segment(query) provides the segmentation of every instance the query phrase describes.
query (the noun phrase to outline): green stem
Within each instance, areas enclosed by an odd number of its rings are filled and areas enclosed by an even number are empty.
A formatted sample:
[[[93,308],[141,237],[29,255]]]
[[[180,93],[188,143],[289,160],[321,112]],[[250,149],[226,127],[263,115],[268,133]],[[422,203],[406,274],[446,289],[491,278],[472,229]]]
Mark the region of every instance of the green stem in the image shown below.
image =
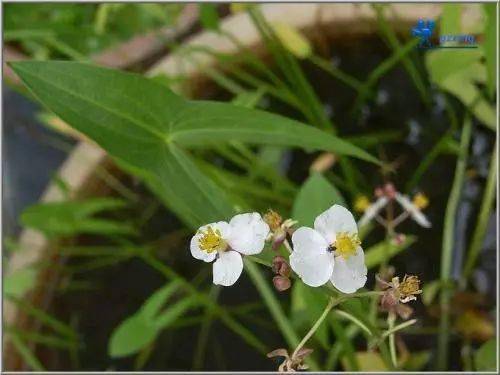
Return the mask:
[[[443,234],[442,246],[440,279],[443,286],[441,290],[440,299],[440,305],[441,311],[438,340],[437,369],[442,371],[446,369],[448,361],[448,339],[450,328],[450,316],[449,305],[451,297],[450,278],[453,251],[456,213],[460,198],[465,175],[465,171],[467,163],[469,145],[471,136],[472,122],[468,113],[465,118],[460,143],[460,153],[457,162],[454,179],[446,209]]]
[[[333,67],[331,63],[320,56],[313,55],[309,57],[309,61],[345,84],[349,86],[360,93],[364,90],[363,83],[348,74],[345,73],[339,69]]]
[[[342,298],[335,300],[334,298],[330,298],[328,303],[321,315],[315,323],[303,338],[294,351],[291,358],[294,358],[302,347],[303,347],[316,331],[320,326],[326,317],[333,307],[339,304],[343,300]]]
[[[484,237],[486,233],[488,221],[495,197],[496,178],[498,165],[497,160],[497,143],[495,143],[494,150],[491,157],[489,173],[478,218],[476,227],[474,231],[467,258],[462,275],[462,285],[465,286],[473,270],[473,268],[480,253]]]
[[[395,341],[395,335],[393,331],[394,329],[394,324],[396,319],[396,315],[394,313],[390,312],[387,319],[389,331],[387,332],[391,332],[389,335],[389,346],[392,364],[396,369],[398,365],[396,348]]]
[[[299,339],[290,322],[279,303],[269,285],[264,278],[258,267],[251,261],[245,260],[245,268],[250,277],[261,295],[271,314],[288,344],[288,345],[293,346],[297,345]],[[311,367],[311,369],[317,371],[319,368],[317,363],[309,357],[307,361]]]

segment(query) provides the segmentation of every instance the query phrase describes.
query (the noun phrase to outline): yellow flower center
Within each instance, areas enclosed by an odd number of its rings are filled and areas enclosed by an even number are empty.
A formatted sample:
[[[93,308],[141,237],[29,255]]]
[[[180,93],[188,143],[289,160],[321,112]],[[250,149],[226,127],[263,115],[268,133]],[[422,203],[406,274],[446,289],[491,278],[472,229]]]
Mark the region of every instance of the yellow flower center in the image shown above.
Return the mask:
[[[421,193],[417,193],[413,198],[413,203],[417,208],[422,209],[426,208],[429,204],[429,200],[425,194]]]
[[[282,223],[282,218],[278,213],[271,209],[269,209],[267,213],[264,216],[264,221],[268,224],[270,228],[273,232],[277,231],[280,227]]]
[[[403,280],[399,285],[398,289],[401,294],[402,297],[407,297],[415,295],[422,293],[420,289],[420,281],[418,277],[416,276],[408,276],[406,274]]]
[[[208,253],[211,253],[215,251],[222,251],[226,250],[227,246],[226,241],[222,237],[220,232],[217,228],[215,231],[210,226],[204,231],[206,232],[200,231],[202,235],[199,240],[199,245],[200,249]]]
[[[359,212],[363,212],[370,206],[370,202],[368,198],[365,196],[358,196],[355,201],[354,203],[354,207],[355,211]]]
[[[341,232],[336,235],[336,240],[333,246],[336,251],[338,255],[342,256],[344,259],[348,259],[348,257],[355,254],[358,247],[360,246],[361,242],[357,234],[349,234],[345,232]]]

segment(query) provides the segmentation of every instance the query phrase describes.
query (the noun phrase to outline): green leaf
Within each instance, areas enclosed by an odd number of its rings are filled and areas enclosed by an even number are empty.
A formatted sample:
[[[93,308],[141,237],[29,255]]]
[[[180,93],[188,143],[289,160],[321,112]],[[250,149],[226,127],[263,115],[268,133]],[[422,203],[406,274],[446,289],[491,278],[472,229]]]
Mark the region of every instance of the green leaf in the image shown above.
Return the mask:
[[[292,215],[293,219],[299,221],[299,225],[312,227],[315,219],[319,214],[326,210],[334,204],[339,204],[345,206],[345,201],[336,188],[323,176],[317,172],[313,172],[309,178],[305,181],[297,195],[293,206]]]
[[[386,242],[384,241],[378,243],[365,250],[365,262],[368,269],[372,268],[382,263],[386,256],[388,261],[390,259],[413,244],[417,240],[416,236],[411,236],[407,235],[404,240],[401,244],[396,244],[392,242],[387,246]]]
[[[154,321],[155,326],[159,329],[164,329],[171,325],[189,309],[197,305],[199,299],[193,296],[184,299],[178,302],[162,312]]]
[[[94,198],[83,201],[53,202],[37,204],[27,208],[21,215],[21,222],[25,226],[39,230],[49,236],[67,236],[81,233],[100,234],[130,234],[134,233],[133,227],[129,224],[111,220],[94,218],[92,215],[105,211],[113,210],[121,208],[125,206],[126,202],[121,200],[110,198]]]
[[[136,313],[124,320],[112,333],[108,346],[108,352],[111,357],[124,357],[136,353],[149,344],[154,341],[159,333],[173,323],[189,309],[197,303],[197,298],[193,296],[185,298],[173,304],[160,313],[158,312],[161,308],[176,290],[179,286],[179,282],[173,281],[153,294]]]
[[[480,121],[491,129],[496,131],[496,112],[494,107],[487,102],[476,85],[478,83],[485,83],[487,79],[487,74],[486,67],[480,61],[483,55],[481,49],[474,50],[437,50],[427,53],[426,58],[426,66],[429,71],[431,80],[443,90],[457,97],[464,105],[469,107],[474,114]]]
[[[496,357],[497,359],[497,351],[496,338],[492,338],[480,347],[477,351],[474,356],[474,360],[477,371],[495,371],[497,368]]]
[[[362,372],[382,372],[389,371],[383,360],[380,354],[373,352],[356,352],[356,359],[360,366],[359,371]]]
[[[373,162],[378,161],[364,151],[327,133],[281,116],[224,103],[187,101],[177,96],[162,85],[141,76],[79,63],[61,62],[30,62],[11,63],[12,67],[39,100],[70,125],[95,141],[115,158],[128,171],[144,179],[148,185],[166,205],[191,227],[226,218],[235,212],[233,205],[224,191],[198,169],[183,146],[204,146],[232,141],[240,141],[256,144],[268,144],[312,148],[354,156]]]
[[[212,30],[219,30],[219,18],[215,4],[203,3],[199,5],[200,15],[200,19],[202,24],[205,29]]]
[[[202,101],[192,101],[187,105],[180,109],[177,115],[177,120],[172,126],[170,140],[179,144],[191,147],[196,146],[206,146],[210,144],[218,144],[230,140],[235,140],[253,144],[265,144],[298,147],[329,151],[342,155],[354,156],[367,161],[378,162],[370,154],[328,133],[281,116],[272,114],[259,110],[240,107],[225,103]]]
[[[181,285],[179,281],[174,280],[174,281],[168,283],[162,288],[161,288],[152,294],[141,307],[138,313],[147,320],[153,320],[158,314],[160,310],[166,302],[174,293],[178,291]]]
[[[438,293],[441,288],[442,282],[439,280],[435,280],[430,282],[426,282],[423,287],[422,297],[422,301],[424,305],[429,306],[434,300],[437,296]]]
[[[252,91],[244,91],[235,96],[232,101],[232,104],[248,108],[253,108],[257,107],[262,98],[266,92],[266,89],[260,88]]]
[[[486,15],[486,19],[484,31],[485,38],[484,45],[484,49],[485,59],[488,76],[487,82],[486,82],[490,98],[492,98],[496,90],[496,84],[497,64],[496,59],[497,45],[497,33],[496,29],[497,17],[497,4],[493,3],[489,4],[482,4],[483,10]]]
[[[147,321],[141,316],[133,315],[120,324],[114,331],[109,342],[108,352],[111,357],[121,357],[130,355],[136,353],[142,348],[154,341],[158,333],[157,327]]]
[[[36,270],[27,267],[18,270],[4,277],[3,284],[3,293],[7,296],[21,297],[29,290],[35,285],[36,277]]]
[[[460,34],[461,30],[461,12],[462,8],[460,4],[444,4],[443,9],[442,16],[440,24],[440,35]]]
[[[402,367],[407,371],[422,371],[429,361],[431,357],[431,352],[427,350],[425,351],[412,352],[408,359],[404,363]]]

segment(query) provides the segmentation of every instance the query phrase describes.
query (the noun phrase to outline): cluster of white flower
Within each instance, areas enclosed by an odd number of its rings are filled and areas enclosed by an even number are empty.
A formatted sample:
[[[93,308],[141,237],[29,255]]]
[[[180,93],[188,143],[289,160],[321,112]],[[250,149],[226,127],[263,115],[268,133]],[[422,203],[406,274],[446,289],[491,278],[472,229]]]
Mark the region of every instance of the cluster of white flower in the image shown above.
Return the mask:
[[[339,290],[344,293],[352,293],[365,285],[367,270],[364,260],[364,255],[358,235],[357,225],[350,211],[339,205],[334,205],[317,217],[314,223],[314,229],[306,227],[300,227],[292,234],[293,251],[290,256],[290,265],[294,272],[309,286],[316,287],[323,285],[329,281]],[[254,255],[259,253],[263,250],[266,239],[270,238],[270,227],[258,213],[247,213],[234,216],[229,223],[221,221],[202,226],[192,238],[190,247],[193,257],[208,262],[215,261],[213,265],[213,283],[218,285],[229,286],[234,284],[242,273],[243,267],[242,255]]]
[[[213,265],[213,283],[218,285],[229,286],[233,285],[238,279],[242,273],[243,267],[242,255],[252,255],[260,253],[264,247],[265,241],[269,233],[269,226],[262,219],[261,215],[257,213],[238,214],[232,218],[229,223],[222,221],[202,226],[193,237],[190,244],[191,253],[194,258],[208,262],[215,261]]]

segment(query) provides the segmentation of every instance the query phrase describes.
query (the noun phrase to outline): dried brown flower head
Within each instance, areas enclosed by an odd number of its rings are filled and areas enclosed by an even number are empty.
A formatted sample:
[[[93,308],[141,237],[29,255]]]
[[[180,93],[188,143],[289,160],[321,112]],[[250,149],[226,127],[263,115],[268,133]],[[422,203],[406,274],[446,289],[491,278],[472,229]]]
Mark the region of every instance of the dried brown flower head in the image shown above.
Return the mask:
[[[377,275],[376,278],[380,285],[386,288],[380,300],[380,305],[383,311],[386,311],[396,313],[403,319],[408,319],[413,312],[413,309],[405,304],[410,301],[415,300],[417,295],[422,293],[420,286],[420,281],[417,276],[411,276],[405,275],[402,282],[399,282],[399,277],[393,277],[391,282],[386,282]]]
[[[302,348],[296,353],[294,357],[290,357],[287,350],[283,348],[278,349],[274,350],[267,354],[267,358],[280,357],[284,357],[285,359],[280,365],[278,369],[279,372],[287,372],[285,373],[295,372],[299,370],[304,370],[309,369],[307,365],[303,363],[304,359],[313,352],[313,349],[306,348]]]

